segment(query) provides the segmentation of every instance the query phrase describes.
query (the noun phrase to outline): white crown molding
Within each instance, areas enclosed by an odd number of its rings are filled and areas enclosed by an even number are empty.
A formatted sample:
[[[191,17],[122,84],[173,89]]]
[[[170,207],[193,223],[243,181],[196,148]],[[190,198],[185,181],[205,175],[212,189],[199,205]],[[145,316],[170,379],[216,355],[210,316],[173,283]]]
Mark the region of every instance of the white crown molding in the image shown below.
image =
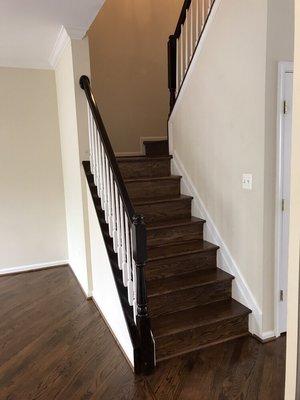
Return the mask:
[[[71,39],[63,25],[61,26],[56,40],[53,47],[51,54],[49,58],[49,62],[53,69],[55,69],[60,58],[65,48],[70,41]]]
[[[0,269],[0,275],[14,274],[15,273],[26,272],[35,270],[48,268],[66,265],[69,264],[69,260],[58,260],[60,261],[56,261],[27,265],[17,266]]]

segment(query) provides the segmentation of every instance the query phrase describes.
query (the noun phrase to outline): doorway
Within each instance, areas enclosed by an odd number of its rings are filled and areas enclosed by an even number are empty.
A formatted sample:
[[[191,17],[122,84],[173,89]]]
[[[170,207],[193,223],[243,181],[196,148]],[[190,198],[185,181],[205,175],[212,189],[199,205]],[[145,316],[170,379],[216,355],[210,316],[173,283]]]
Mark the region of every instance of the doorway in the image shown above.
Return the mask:
[[[275,258],[275,333],[277,337],[287,331],[287,282],[288,260],[289,230],[289,211],[290,189],[290,172],[291,150],[292,119],[293,91],[293,63],[289,62],[279,62],[278,85],[278,109],[277,113],[278,117],[277,140],[277,167],[276,226]]]

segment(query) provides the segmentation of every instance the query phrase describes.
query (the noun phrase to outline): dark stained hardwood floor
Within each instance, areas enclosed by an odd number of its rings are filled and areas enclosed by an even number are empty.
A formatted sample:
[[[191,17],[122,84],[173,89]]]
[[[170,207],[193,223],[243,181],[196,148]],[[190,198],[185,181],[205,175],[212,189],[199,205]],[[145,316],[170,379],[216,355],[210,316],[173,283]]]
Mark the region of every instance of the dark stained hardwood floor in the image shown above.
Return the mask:
[[[251,337],[247,337],[201,350],[192,354],[179,357],[161,363],[153,375],[145,377],[136,377],[127,363],[92,301],[87,301],[68,266],[9,276],[0,277],[0,400],[171,400],[284,400],[285,337],[263,345]]]

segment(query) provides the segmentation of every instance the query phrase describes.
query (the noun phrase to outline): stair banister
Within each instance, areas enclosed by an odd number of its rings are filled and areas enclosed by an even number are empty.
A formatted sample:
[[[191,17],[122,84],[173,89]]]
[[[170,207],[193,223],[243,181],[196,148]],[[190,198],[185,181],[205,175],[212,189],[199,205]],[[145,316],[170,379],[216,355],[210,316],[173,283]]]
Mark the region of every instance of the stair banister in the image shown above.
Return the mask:
[[[168,47],[168,86],[170,94],[170,114],[171,114],[183,83],[195,53],[215,1],[216,0],[185,0],[183,4],[174,34],[169,36]]]
[[[105,127],[96,102],[92,92],[89,78],[83,75],[80,79],[80,87],[85,91],[88,107],[89,142],[90,148],[90,164],[98,194],[101,200],[101,206],[105,214],[105,219],[109,227],[109,234],[113,240],[113,247],[118,256],[118,264],[123,276],[123,283],[127,288],[129,304],[133,306],[133,316],[139,336],[139,358],[140,366],[135,366],[140,371],[146,373],[151,372],[155,365],[155,347],[148,310],[147,292],[145,276],[145,269],[147,258],[147,239],[146,228],[143,217],[136,213],[130,199]]]

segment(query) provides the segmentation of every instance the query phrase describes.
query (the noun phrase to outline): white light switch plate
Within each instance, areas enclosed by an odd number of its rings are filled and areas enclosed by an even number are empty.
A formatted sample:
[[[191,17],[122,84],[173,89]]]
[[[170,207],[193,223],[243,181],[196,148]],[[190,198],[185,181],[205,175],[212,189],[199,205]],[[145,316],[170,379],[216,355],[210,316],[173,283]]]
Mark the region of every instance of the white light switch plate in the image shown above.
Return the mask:
[[[242,179],[242,188],[246,190],[252,190],[252,174],[243,174]]]

